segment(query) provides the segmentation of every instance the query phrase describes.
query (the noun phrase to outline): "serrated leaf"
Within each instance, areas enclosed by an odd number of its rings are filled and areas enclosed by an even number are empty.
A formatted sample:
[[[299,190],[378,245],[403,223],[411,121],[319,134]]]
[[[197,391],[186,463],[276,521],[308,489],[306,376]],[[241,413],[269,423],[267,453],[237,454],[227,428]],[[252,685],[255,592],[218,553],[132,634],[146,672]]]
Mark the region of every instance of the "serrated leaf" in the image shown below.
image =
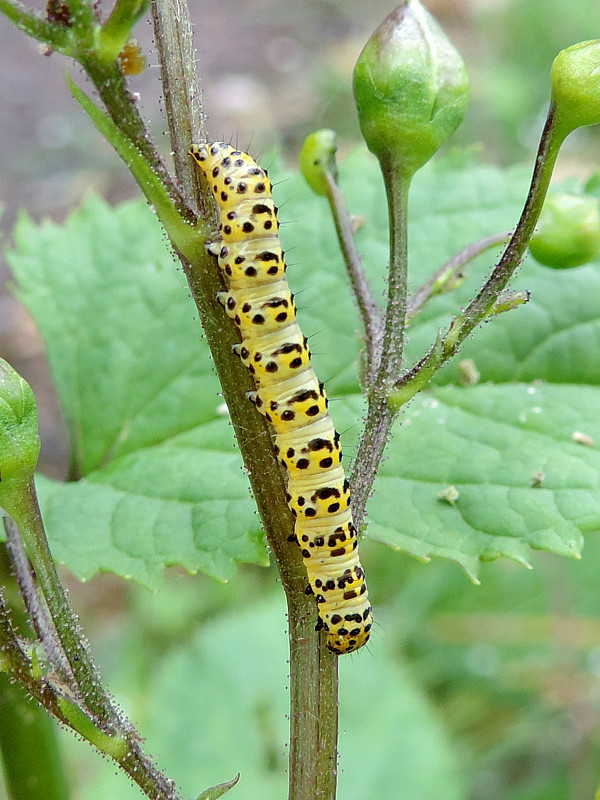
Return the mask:
[[[225,582],[234,576],[236,560],[268,564],[263,542],[263,535],[230,430],[223,423],[200,425],[190,432],[113,460],[105,469],[91,472],[83,482],[63,484],[37,479],[46,523],[53,532],[53,550],[56,558],[70,567],[81,579],[89,579],[98,570],[111,571],[150,586],[155,586],[165,565],[180,564],[191,572],[202,571]],[[81,541],[81,530],[87,533]]]
[[[18,295],[34,317],[45,342],[54,381],[70,431],[77,468],[84,475],[123,454],[151,445],[217,417],[218,386],[210,363],[184,279],[166,249],[163,231],[142,202],[125,204],[113,210],[97,197],[92,197],[60,227],[48,221],[38,226],[22,217],[14,232],[17,250],[6,254],[17,282]]]
[[[583,544],[582,534],[600,529],[600,453],[597,448],[583,445],[572,439],[575,431],[583,431],[599,442],[600,426],[593,420],[600,401],[600,390],[593,387],[522,385],[459,387],[439,387],[413,401],[394,437],[376,483],[375,495],[369,506],[369,536],[423,558],[439,556],[456,560],[475,579],[480,560],[506,556],[528,564],[527,548],[548,550],[565,556],[578,557]],[[438,493],[452,484],[460,495],[453,504],[439,502]],[[531,479],[537,473],[542,473],[541,486]]]

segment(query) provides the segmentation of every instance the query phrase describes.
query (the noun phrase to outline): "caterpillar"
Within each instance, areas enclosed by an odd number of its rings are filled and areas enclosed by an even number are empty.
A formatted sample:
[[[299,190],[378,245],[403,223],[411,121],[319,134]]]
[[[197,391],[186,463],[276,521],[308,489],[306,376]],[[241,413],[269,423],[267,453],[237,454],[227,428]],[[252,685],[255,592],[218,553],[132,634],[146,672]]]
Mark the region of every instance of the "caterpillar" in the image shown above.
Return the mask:
[[[287,475],[287,501],[295,520],[294,538],[301,548],[311,592],[315,595],[319,620],[316,628],[327,630],[327,647],[338,655],[354,651],[368,642],[372,625],[372,612],[363,571],[358,554],[358,535],[351,516],[349,484],[343,471],[340,438],[329,415],[327,394],[312,367],[307,340],[297,323],[294,299],[285,276],[286,266],[278,235],[279,225],[268,174],[250,156],[223,142],[195,145],[189,150],[211,187],[220,212],[219,240],[208,246],[225,275],[228,290],[219,292],[217,297],[238,328],[242,341],[233,348],[253,375],[257,389],[248,396],[275,430],[275,452]]]

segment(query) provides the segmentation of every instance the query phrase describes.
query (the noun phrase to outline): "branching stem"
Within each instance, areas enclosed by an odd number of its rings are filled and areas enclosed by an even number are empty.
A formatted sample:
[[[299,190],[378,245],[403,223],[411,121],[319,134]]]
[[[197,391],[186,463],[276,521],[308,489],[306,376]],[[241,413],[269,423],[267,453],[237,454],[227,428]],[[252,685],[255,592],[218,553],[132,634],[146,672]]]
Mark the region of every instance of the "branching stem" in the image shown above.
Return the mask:
[[[442,337],[441,344],[438,340],[420,361],[404,374],[397,383],[395,392],[390,395],[390,403],[397,412],[423,385],[423,373],[432,374],[456,353],[460,345],[476,326],[493,314],[496,303],[520,264],[528,242],[531,237],[540,214],[560,148],[568,132],[556,122],[554,111],[551,105],[540,141],[529,191],[521,216],[513,234],[501,258],[477,295],[461,313],[454,317],[446,334]]]
[[[388,164],[382,164],[387,192],[390,230],[390,263],[387,306],[381,360],[376,366],[376,377],[368,392],[368,411],[364,430],[360,441],[352,475],[353,493],[353,514],[355,523],[360,529],[377,470],[390,436],[394,415],[388,404],[388,397],[401,372],[407,307],[407,254],[408,250],[407,213],[408,194],[410,181],[391,159]]]
[[[408,314],[411,320],[434,294],[445,293],[447,286],[452,287],[453,281],[459,278],[464,268],[468,263],[487,250],[503,243],[510,239],[512,233],[508,231],[487,236],[478,241],[471,243],[454,255],[433,274],[415,293],[408,305]]]
[[[6,543],[21,593],[32,625],[49,660],[53,667],[63,679],[73,677],[69,664],[62,649],[55,627],[46,607],[39,597],[38,591],[24,547],[17,526],[11,518],[5,517],[4,524],[6,535]]]
[[[438,368],[456,353],[460,345],[476,326],[495,313],[495,305],[520,263],[539,216],[561,145],[569,131],[555,121],[554,109],[550,107],[538,150],[529,191],[519,222],[501,258],[477,295],[462,312],[453,319],[444,337],[438,336],[427,354],[409,370],[400,376],[400,371],[404,325],[398,320],[403,302],[406,314],[406,295],[402,293],[401,282],[402,268],[396,265],[396,258],[402,259],[401,235],[403,230],[401,211],[408,187],[400,185],[394,188],[393,181],[386,179],[390,215],[392,256],[390,286],[384,345],[384,360],[369,398],[368,414],[353,471],[353,510],[356,522],[359,526],[364,518],[366,504],[371,492],[375,477],[395,420],[402,406],[423,388]],[[392,284],[392,277],[395,271],[398,286]],[[425,288],[421,297],[427,297]]]

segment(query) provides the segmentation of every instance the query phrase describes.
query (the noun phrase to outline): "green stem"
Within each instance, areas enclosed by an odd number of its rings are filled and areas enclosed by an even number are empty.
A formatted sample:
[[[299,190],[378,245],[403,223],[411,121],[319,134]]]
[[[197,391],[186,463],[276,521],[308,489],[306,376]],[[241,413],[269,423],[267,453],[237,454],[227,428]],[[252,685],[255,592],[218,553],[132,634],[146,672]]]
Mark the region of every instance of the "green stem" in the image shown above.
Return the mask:
[[[454,319],[461,324],[452,326],[444,341],[445,360],[455,353],[460,343],[469,335],[472,330],[490,314],[501,292],[506,286],[521,262],[528,242],[534,231],[550,182],[558,154],[567,133],[555,124],[553,107],[551,107],[545,124],[537,154],[530,188],[525,205],[515,231],[498,263],[477,296],[473,299],[463,314]]]
[[[33,483],[29,481],[21,508],[21,516],[15,520],[35,571],[36,577],[45,599],[63,650],[76,681],[79,693],[94,716],[111,727],[120,727],[120,720],[102,688],[99,674],[84,643],[78,619],[71,607],[65,590],[60,580],[50,552]]]
[[[505,242],[511,237],[510,231],[490,235],[478,241],[471,243],[450,258],[417,290],[408,305],[408,314],[411,319],[416,315],[430,298],[436,294],[442,293],[436,288],[452,283],[453,279],[457,278],[468,263],[487,250]]]
[[[184,197],[189,205],[193,205],[200,194],[200,181],[198,171],[190,166],[189,147],[195,141],[205,141],[206,135],[196,68],[196,58],[193,45],[192,26],[186,0],[161,0],[161,2],[152,2],[152,12],[156,45],[158,49],[162,88],[174,161],[175,173]],[[208,203],[202,203],[200,216],[205,220],[209,219],[214,210],[214,201],[210,193]]]
[[[54,24],[35,15],[29,14],[21,7],[12,3],[8,0],[0,0],[0,11],[21,30],[31,37],[60,52],[70,52],[71,32],[69,28]]]
[[[125,135],[108,115],[94,104],[67,75],[67,83],[72,94],[89,116],[99,131],[113,146],[127,166],[144,194],[161,220],[173,244],[177,249],[191,258],[204,253],[204,240],[208,232],[208,227],[199,220],[194,226],[182,218],[166,187],[131,140]]]
[[[147,9],[149,4],[148,0],[116,0],[110,15],[98,31],[97,36],[97,46],[100,57],[105,61],[115,61],[126,43],[134,24]]]
[[[13,800],[29,800],[33,797],[43,797],[48,800],[68,800],[70,794],[57,739],[56,726],[43,707],[37,705],[27,698],[23,687],[12,681],[0,671],[0,750],[6,785]],[[0,652],[5,639],[9,648],[16,655],[19,648],[12,627],[8,621],[9,617],[23,630],[27,629],[26,619],[18,599],[18,591],[11,573],[12,569],[6,548],[0,543],[0,584],[6,586],[8,595],[13,601],[9,612],[7,603],[0,596],[0,613],[5,621],[0,626]],[[27,661],[21,650],[19,661],[23,666]]]
[[[55,627],[46,607],[40,599],[18,528],[11,518],[4,518],[4,524],[6,535],[6,544],[30,621],[49,662],[62,678],[72,678],[69,665],[62,650]]]
[[[182,219],[193,224],[195,218],[191,210],[187,207],[152,142],[134,101],[127,87],[125,80],[117,63],[105,63],[94,52],[82,55],[78,59],[92,81],[114,123],[131,141],[143,156],[167,190],[170,197]]]
[[[314,597],[305,595],[306,578],[303,574],[296,583],[296,589],[287,594],[288,603],[290,650],[290,748],[289,771],[289,800],[335,800],[337,771],[338,698],[337,657],[326,648],[326,632],[322,631],[320,636],[315,636],[315,624],[316,618]]]
[[[389,405],[388,398],[401,371],[407,310],[407,262],[408,242],[407,219],[408,194],[410,186],[410,179],[392,159],[386,164],[382,163],[387,194],[390,230],[390,266],[382,357],[375,380],[369,391],[367,419],[354,464],[351,481],[353,487],[352,506],[355,523],[360,530],[364,517],[366,506],[380,462],[389,438],[395,415]]]
[[[396,385],[397,395],[391,394],[390,401],[396,410],[415,393],[423,382],[423,373],[432,374],[456,353],[460,345],[476,326],[495,313],[498,299],[521,262],[528,242],[533,233],[543,205],[560,148],[569,131],[556,121],[554,109],[551,105],[541,138],[528,195],[517,226],[501,258],[478,294],[460,314],[453,318],[449,329],[443,338],[441,349],[437,342],[421,360],[400,378]],[[419,387],[413,391],[413,384]]]
[[[68,724],[59,707],[55,690],[46,679],[40,679],[39,671],[25,653],[18,638],[11,619],[11,610],[6,601],[2,590],[0,588],[0,671],[8,674],[10,678],[18,681],[33,698],[51,714],[55,715],[62,723]]]
[[[390,233],[390,264],[388,284],[388,292],[383,343],[383,356],[373,391],[373,395],[388,395],[391,388],[401,372],[406,322],[407,299],[408,261],[407,251],[408,241],[407,219],[408,213],[408,195],[411,179],[405,176],[397,164],[391,158],[389,164],[383,164],[389,213]]]

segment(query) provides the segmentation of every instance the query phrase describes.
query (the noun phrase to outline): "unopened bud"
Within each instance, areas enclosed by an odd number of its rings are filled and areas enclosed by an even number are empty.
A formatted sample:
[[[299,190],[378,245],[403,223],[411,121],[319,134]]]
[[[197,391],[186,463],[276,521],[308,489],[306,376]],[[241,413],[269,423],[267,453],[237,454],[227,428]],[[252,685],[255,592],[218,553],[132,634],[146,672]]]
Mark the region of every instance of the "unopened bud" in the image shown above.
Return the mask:
[[[0,358],[0,505],[8,514],[13,515],[17,504],[20,500],[23,488],[31,479],[36,466],[40,447],[37,422],[37,410],[33,393],[30,387],[6,361]]]
[[[333,179],[337,181],[337,167],[335,157],[337,148],[335,131],[328,129],[322,129],[309,134],[305,140],[299,156],[299,162],[304,178],[317,195],[326,195],[328,190],[327,172],[331,175]]]
[[[557,117],[557,121],[567,133],[579,127],[600,123],[600,40],[591,40],[576,44],[561,51],[555,59],[551,68],[552,101]]]
[[[391,163],[408,179],[434,155],[462,122],[468,102],[469,82],[462,58],[433,17],[417,0],[407,0],[391,13],[369,39],[359,58],[354,71],[354,91],[362,134],[369,148],[381,162]]]
[[[600,204],[597,198],[587,195],[556,194],[549,197],[543,207],[536,232],[528,244],[532,255],[540,264],[557,269],[566,269],[579,266],[595,259],[600,253]]]

